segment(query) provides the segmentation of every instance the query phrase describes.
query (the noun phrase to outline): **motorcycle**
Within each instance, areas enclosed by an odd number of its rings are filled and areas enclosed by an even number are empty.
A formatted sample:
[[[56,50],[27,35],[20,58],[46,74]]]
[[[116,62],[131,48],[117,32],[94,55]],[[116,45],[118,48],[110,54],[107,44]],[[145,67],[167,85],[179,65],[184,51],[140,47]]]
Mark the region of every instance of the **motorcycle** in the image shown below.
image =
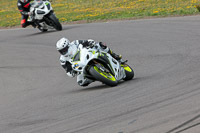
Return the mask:
[[[30,11],[31,15],[29,17],[28,21],[34,22],[36,26],[40,31],[44,32],[49,30],[50,29],[55,29],[59,31],[63,30],[62,29],[62,26],[59,21],[56,17],[53,11],[53,9],[50,2],[48,1],[38,0],[34,0],[34,2],[29,5],[31,5],[30,7]]]
[[[87,79],[92,82],[97,81],[99,81],[109,86],[116,86],[120,80],[126,80],[124,81],[131,80],[134,76],[134,72],[132,68],[125,62],[120,62],[115,59],[108,53],[91,48],[84,48],[79,46],[79,47],[78,51],[70,61],[70,62],[72,65],[72,69],[78,73],[76,74],[82,74],[84,79]],[[89,84],[88,82],[87,86]]]

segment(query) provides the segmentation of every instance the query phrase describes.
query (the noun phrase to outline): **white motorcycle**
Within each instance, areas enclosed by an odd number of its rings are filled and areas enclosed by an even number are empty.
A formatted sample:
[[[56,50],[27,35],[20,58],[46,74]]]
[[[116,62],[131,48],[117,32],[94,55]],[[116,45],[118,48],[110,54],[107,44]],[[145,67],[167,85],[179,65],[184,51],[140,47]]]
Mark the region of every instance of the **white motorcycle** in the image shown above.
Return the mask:
[[[48,29],[55,29],[59,31],[63,30],[62,29],[62,26],[59,21],[56,17],[53,11],[53,9],[50,2],[48,1],[38,0],[34,0],[34,2],[29,5],[31,5],[30,10],[31,15],[29,17],[28,21],[34,22],[38,28],[39,30],[43,32],[48,31]]]
[[[127,64],[125,63],[121,63],[115,59],[108,53],[100,51],[95,49],[89,48],[84,48],[80,47],[78,51],[75,55],[70,61],[72,65],[73,70],[82,75],[83,79],[88,79],[88,81],[90,81],[87,85],[92,82],[97,81],[99,81],[109,86],[116,86],[120,80],[131,80],[134,76],[134,72],[132,68]]]

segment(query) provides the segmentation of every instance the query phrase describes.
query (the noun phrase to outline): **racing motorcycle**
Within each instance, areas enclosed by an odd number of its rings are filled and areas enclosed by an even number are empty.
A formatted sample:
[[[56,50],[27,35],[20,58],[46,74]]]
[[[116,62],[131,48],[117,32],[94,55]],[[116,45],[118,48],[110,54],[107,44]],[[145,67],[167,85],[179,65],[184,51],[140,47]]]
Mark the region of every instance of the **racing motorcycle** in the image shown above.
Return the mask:
[[[38,0],[34,0],[34,2],[29,5],[31,5],[30,7],[30,11],[31,15],[29,17],[28,21],[34,22],[36,26],[39,30],[43,32],[48,31],[48,29],[55,29],[59,31],[63,30],[62,29],[62,26],[59,21],[56,17],[53,11],[53,9],[50,2],[47,0],[48,1]]]
[[[70,61],[72,65],[72,69],[75,71],[79,74],[83,74],[84,79],[88,79],[93,82],[94,81],[99,81],[109,86],[116,86],[120,80],[131,80],[134,76],[134,72],[132,68],[126,63],[128,61],[124,61],[120,62],[115,59],[108,53],[102,51],[96,50],[98,49],[86,48],[80,47],[78,51]]]

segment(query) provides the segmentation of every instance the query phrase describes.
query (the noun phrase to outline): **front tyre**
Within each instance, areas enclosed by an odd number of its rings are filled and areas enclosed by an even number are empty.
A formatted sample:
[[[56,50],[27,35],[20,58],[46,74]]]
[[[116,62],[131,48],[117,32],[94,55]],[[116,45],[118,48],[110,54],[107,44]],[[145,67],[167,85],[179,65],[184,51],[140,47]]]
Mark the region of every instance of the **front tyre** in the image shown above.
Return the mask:
[[[91,66],[89,70],[90,73],[95,79],[104,83],[107,85],[112,87],[117,85],[117,81],[114,76],[110,73],[107,73],[100,70],[99,69],[97,66]]]
[[[126,80],[131,80],[134,76],[134,71],[133,70],[129,65],[125,64],[121,64],[122,67],[124,68],[126,76],[123,80],[128,81]]]
[[[61,31],[62,30],[62,26],[59,21],[53,13],[52,13],[48,16],[50,23],[49,21],[50,25],[52,25],[56,30]]]

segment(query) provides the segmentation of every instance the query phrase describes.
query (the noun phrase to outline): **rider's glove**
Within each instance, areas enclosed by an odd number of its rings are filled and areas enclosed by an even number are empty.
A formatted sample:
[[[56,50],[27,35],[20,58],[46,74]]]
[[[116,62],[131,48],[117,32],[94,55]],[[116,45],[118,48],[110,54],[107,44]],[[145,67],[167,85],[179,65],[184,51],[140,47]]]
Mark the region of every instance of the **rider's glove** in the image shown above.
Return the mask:
[[[102,49],[106,49],[107,47],[105,43],[101,42],[99,42],[99,44]]]

